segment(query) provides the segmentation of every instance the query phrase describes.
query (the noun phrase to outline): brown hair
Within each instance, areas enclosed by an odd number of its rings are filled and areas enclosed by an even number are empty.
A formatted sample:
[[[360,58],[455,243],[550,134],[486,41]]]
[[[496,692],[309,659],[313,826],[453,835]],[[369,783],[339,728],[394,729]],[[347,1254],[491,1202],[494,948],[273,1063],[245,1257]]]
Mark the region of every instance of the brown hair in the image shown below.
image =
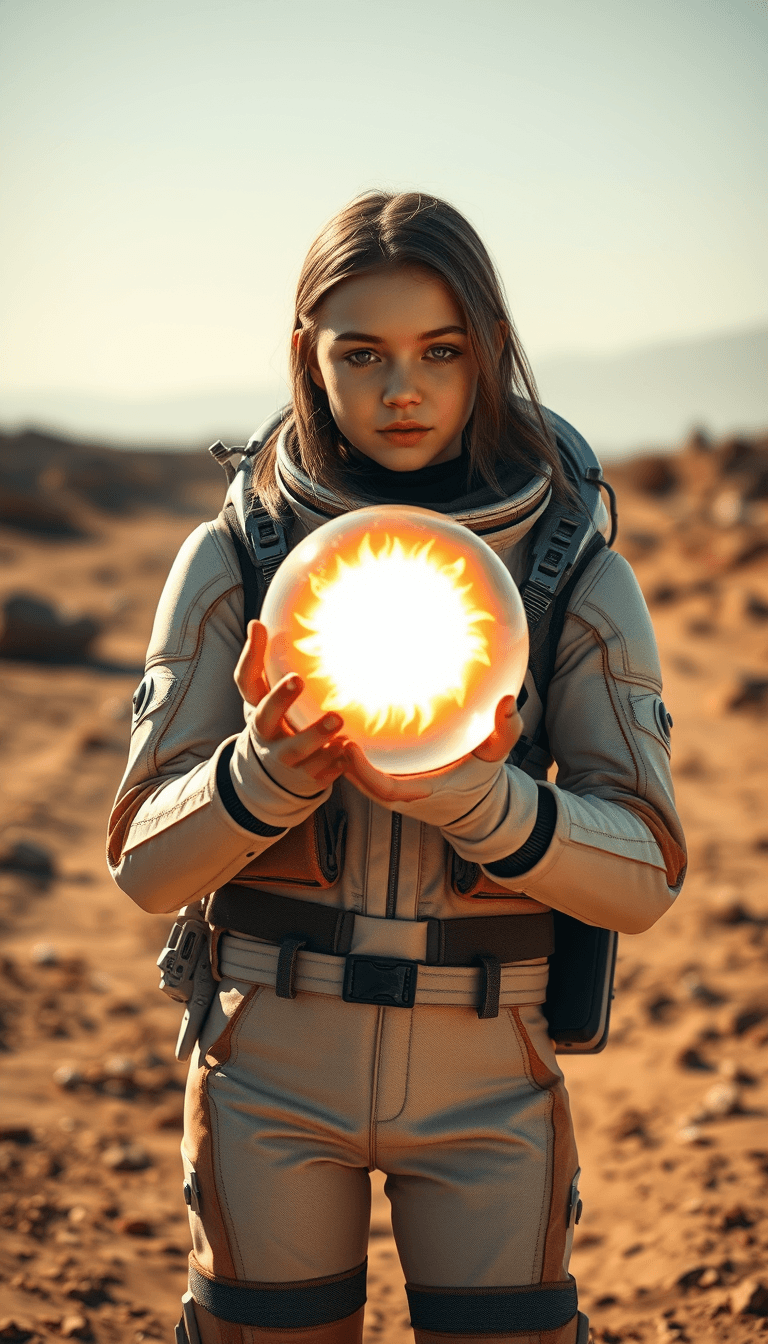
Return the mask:
[[[291,345],[290,368],[293,393],[292,423],[288,426],[297,444],[303,471],[350,503],[345,475],[346,449],[330,412],[327,396],[311,379],[307,359],[317,334],[319,308],[330,289],[347,278],[384,267],[416,266],[431,269],[448,286],[464,314],[479,373],[475,405],[467,427],[471,471],[477,471],[494,490],[501,492],[494,467],[510,459],[540,471],[543,462],[550,466],[555,493],[562,497],[572,494],[561,465],[554,435],[543,418],[533,376],[512,322],[500,279],[488,252],[473,227],[454,207],[438,198],[418,193],[371,192],[354,200],[331,219],[309,249],[297,286],[294,328],[300,339]],[[270,512],[278,513],[281,499],[275,478],[276,433],[258,456],[253,478],[254,489]],[[505,333],[499,356],[499,332]]]

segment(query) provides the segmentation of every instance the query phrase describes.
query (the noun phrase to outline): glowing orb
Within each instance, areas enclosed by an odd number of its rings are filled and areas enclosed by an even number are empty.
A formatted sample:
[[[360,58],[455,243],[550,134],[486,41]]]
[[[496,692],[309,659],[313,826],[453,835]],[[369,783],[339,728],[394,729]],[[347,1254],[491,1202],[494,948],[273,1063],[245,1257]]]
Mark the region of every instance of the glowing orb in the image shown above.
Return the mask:
[[[331,710],[344,717],[344,734],[357,743],[373,766],[395,775],[438,769],[473,750],[493,731],[495,707],[504,695],[519,694],[528,660],[527,622],[518,589],[504,565],[482,539],[438,513],[410,506],[383,505],[355,510],[318,528],[295,547],[280,567],[267,592],[261,618],[269,633],[264,667],[271,686],[288,673],[299,673],[306,686],[288,714],[291,726],[300,731]]]

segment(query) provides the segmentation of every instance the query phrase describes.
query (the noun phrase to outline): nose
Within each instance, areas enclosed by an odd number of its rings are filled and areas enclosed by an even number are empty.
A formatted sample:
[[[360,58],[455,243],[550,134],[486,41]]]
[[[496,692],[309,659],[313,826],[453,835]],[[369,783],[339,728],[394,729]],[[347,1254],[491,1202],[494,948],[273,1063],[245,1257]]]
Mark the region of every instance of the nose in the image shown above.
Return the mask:
[[[384,404],[402,409],[411,406],[421,404],[422,396],[418,389],[411,368],[401,364],[393,367],[383,395]]]

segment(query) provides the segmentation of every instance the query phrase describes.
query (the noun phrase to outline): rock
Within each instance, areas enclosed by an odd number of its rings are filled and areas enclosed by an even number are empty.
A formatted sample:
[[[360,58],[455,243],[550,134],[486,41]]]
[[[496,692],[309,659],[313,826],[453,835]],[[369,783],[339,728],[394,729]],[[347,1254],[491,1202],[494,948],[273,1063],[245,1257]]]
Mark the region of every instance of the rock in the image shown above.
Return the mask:
[[[0,1142],[6,1142],[24,1145],[31,1144],[34,1140],[34,1135],[31,1129],[26,1126],[22,1126],[15,1124],[5,1124],[0,1126]]]
[[[697,1047],[689,1047],[682,1050],[677,1057],[677,1064],[682,1068],[693,1071],[708,1072],[714,1072],[714,1066],[702,1055]]]
[[[32,876],[48,880],[55,876],[55,866],[50,852],[44,847],[34,842],[21,840],[10,844],[0,851],[0,869]]]
[[[741,1109],[740,1094],[740,1089],[734,1082],[724,1081],[715,1084],[705,1095],[703,1111],[701,1118],[712,1119],[717,1119],[740,1113]]]
[[[60,615],[51,604],[32,595],[23,593],[10,596],[5,600],[0,621],[0,657],[10,659],[27,659],[40,662],[66,663],[83,661],[100,630],[99,622],[89,617],[71,620]]]
[[[657,497],[666,496],[678,486],[678,476],[674,462],[665,456],[648,454],[636,459],[627,464],[625,472],[630,483],[640,492]]]
[[[32,948],[31,959],[34,964],[44,966],[54,966],[58,964],[59,958],[58,952],[55,946],[49,943],[38,943]]]
[[[677,1131],[676,1138],[679,1143],[686,1145],[691,1145],[708,1146],[711,1141],[705,1134],[700,1125],[695,1123],[685,1123]]]
[[[61,536],[72,537],[82,535],[82,531],[71,512],[37,494],[26,493],[0,485],[0,520],[3,524],[29,532],[51,536]]]
[[[759,1002],[748,1005],[734,1016],[732,1029],[735,1035],[740,1036],[744,1034],[754,1026],[758,1025],[768,1018],[768,1002]]]
[[[748,1278],[731,1291],[730,1296],[731,1309],[735,1315],[751,1315],[768,1317],[768,1283],[765,1279]]]
[[[28,1340],[34,1335],[35,1331],[33,1326],[20,1318],[12,1317],[2,1317],[0,1321],[0,1340],[21,1342]]]
[[[152,1160],[146,1149],[137,1144],[115,1144],[106,1149],[102,1155],[102,1163],[112,1170],[125,1171],[141,1170],[151,1165]]]
[[[720,1226],[722,1231],[728,1231],[734,1228],[749,1228],[754,1226],[756,1219],[740,1204],[736,1204],[724,1211]]]
[[[78,1069],[68,1065],[62,1065],[56,1069],[53,1075],[54,1082],[60,1087],[65,1090],[73,1090],[83,1082],[83,1075]]]
[[[622,1141],[632,1137],[637,1137],[644,1140],[648,1139],[647,1116],[635,1109],[629,1108],[622,1113],[611,1129],[611,1136],[618,1141]]]
[[[127,1217],[121,1220],[118,1224],[118,1230],[126,1235],[138,1237],[147,1237],[153,1235],[153,1229],[151,1224],[144,1219]]]
[[[763,714],[768,710],[768,678],[757,676],[743,675],[725,698],[725,709],[734,712],[749,712]]]
[[[64,1318],[61,1325],[61,1333],[63,1337],[68,1338],[91,1339],[91,1333],[89,1323],[86,1317],[81,1315],[69,1315]]]

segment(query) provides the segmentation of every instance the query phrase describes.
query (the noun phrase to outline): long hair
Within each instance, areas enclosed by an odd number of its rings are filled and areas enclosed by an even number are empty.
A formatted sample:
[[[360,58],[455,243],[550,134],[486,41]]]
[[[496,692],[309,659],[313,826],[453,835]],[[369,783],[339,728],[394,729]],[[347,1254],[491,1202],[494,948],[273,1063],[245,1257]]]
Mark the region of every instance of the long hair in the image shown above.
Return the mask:
[[[433,271],[451,291],[464,315],[470,343],[479,371],[476,401],[467,428],[470,473],[476,472],[500,494],[496,470],[501,462],[512,460],[540,472],[543,462],[550,467],[555,494],[566,498],[570,493],[554,438],[542,415],[534,379],[512,321],[501,282],[487,249],[472,226],[454,207],[439,198],[412,192],[396,194],[376,191],[358,197],[332,218],[309,249],[297,286],[294,327],[300,336],[291,346],[292,420],[288,427],[306,475],[348,500],[349,485],[345,479],[346,449],[330,412],[327,395],[311,378],[307,360],[317,338],[319,309],[332,287],[353,276],[388,267],[418,266]],[[278,513],[281,499],[275,478],[276,433],[259,455],[253,477],[254,489],[270,512]]]

